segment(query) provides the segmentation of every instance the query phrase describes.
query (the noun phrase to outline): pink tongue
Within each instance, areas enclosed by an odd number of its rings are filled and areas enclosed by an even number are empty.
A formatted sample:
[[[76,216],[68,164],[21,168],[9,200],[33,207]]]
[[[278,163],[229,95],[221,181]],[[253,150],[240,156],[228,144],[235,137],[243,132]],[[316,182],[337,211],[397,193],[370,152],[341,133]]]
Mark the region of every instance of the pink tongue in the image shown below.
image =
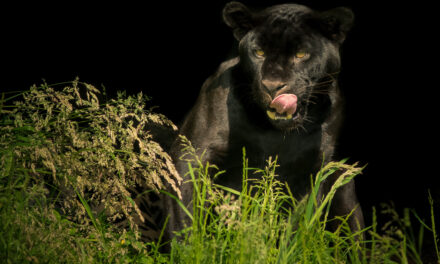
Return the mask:
[[[278,96],[271,102],[270,107],[276,109],[277,113],[282,114],[287,113],[287,115],[291,115],[296,112],[297,104],[297,96],[294,94],[282,94]]]

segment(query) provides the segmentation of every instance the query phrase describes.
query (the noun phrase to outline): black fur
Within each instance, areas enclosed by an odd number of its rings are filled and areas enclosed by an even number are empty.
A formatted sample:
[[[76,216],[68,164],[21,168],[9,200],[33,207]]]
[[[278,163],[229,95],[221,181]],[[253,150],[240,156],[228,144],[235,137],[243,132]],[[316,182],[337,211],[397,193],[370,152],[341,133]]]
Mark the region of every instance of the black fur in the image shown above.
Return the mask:
[[[340,46],[353,21],[353,14],[349,9],[339,8],[324,12],[316,12],[304,6],[292,4],[274,6],[257,13],[253,13],[241,3],[231,2],[224,8],[223,17],[226,24],[232,28],[234,35],[239,42],[239,56],[223,63],[215,74],[206,80],[202,88],[198,100],[181,127],[180,133],[184,134],[200,152],[206,149],[205,160],[228,171],[215,180],[220,184],[240,190],[242,183],[242,148],[245,146],[250,167],[264,167],[269,156],[278,156],[279,167],[277,171],[283,181],[287,182],[293,193],[299,198],[307,194],[310,188],[310,175],[317,172],[323,163],[332,159],[336,140],[341,120],[341,100],[337,83],[337,75],[340,69]],[[272,101],[277,95],[285,93],[295,94],[298,99],[295,117],[288,120],[276,120],[266,114]],[[347,214],[358,204],[354,189],[354,181],[339,190],[336,195],[333,210],[334,214],[341,215]],[[167,231],[168,238],[173,237],[173,232],[182,229],[188,218],[172,199],[165,199],[165,205],[170,215]],[[184,176],[187,170],[187,164],[179,159],[181,152],[180,142],[176,141],[170,151],[180,174]],[[188,183],[181,186],[184,204],[190,207],[192,196],[192,184]],[[358,207],[351,221],[351,228],[356,229],[363,226],[362,212]],[[329,180],[321,187],[321,193],[328,191],[333,181]],[[256,54],[257,49],[264,52],[264,57]],[[305,56],[295,55],[304,52]]]

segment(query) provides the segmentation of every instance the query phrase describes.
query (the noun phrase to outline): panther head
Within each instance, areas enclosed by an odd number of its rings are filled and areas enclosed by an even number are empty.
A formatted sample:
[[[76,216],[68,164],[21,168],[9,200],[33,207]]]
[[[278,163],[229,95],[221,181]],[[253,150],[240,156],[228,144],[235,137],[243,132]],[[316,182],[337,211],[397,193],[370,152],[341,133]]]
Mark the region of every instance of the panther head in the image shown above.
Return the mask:
[[[291,130],[303,126],[307,122],[323,123],[322,117],[329,113],[330,107],[329,91],[331,86],[336,84],[335,77],[340,69],[340,57],[339,48],[352,24],[354,15],[351,10],[342,7],[323,12],[314,11],[307,7],[301,5],[289,4],[274,6],[259,12],[252,12],[243,4],[236,2],[231,2],[226,5],[223,11],[223,17],[226,24],[232,28],[235,37],[239,42],[239,64],[250,82],[251,89],[250,94],[259,109],[267,115],[267,119],[275,127],[284,130]]]

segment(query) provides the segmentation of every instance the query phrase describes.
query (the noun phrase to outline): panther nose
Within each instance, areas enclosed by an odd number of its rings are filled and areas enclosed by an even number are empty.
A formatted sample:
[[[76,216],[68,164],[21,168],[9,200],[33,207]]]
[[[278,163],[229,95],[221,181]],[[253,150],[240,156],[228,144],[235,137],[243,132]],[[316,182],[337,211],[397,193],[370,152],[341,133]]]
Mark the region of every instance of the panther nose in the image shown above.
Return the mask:
[[[276,81],[265,79],[261,81],[263,82],[262,83],[266,89],[270,92],[275,92],[280,90],[286,87],[286,83],[285,83],[281,81]]]

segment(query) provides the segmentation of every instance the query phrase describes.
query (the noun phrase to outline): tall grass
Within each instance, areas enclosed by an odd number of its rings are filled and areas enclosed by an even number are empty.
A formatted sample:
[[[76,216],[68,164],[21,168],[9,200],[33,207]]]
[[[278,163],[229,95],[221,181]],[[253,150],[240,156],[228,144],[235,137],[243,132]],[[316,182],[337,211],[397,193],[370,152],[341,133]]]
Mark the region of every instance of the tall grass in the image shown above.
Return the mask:
[[[5,263],[440,263],[434,212],[427,224],[413,211],[406,209],[401,217],[391,205],[382,207],[380,213],[388,216],[389,222],[382,226],[377,225],[375,207],[371,226],[352,234],[347,222],[349,215],[331,219],[327,215],[335,191],[362,172],[362,168],[345,161],[327,163],[311,180],[311,194],[297,201],[286,185],[277,179],[277,157],[268,158],[266,168],[250,168],[243,149],[243,186],[240,192],[214,183],[213,179],[227,172],[218,170],[215,165],[203,162],[189,142],[185,140],[187,155],[182,157],[188,161],[189,177],[194,185],[192,210],[186,210],[193,222],[172,241],[163,241],[160,234],[156,242],[143,243],[140,239],[137,230],[129,225],[121,226],[111,220],[115,214],[136,213],[135,197],[121,190],[130,188],[130,172],[143,177],[145,181],[160,190],[162,180],[167,181],[166,177],[158,178],[167,157],[147,133],[143,133],[138,125],[159,117],[143,115],[144,102],[141,97],[119,97],[108,105],[98,103],[93,87],[85,88],[85,98],[76,88],[79,84],[75,82],[61,92],[46,85],[32,88],[20,103],[10,104],[21,96],[3,95],[0,104],[0,259]],[[342,172],[328,194],[318,200],[317,191],[321,182],[337,171]],[[430,236],[434,243],[434,252],[425,252],[423,242]],[[325,229],[329,222],[338,220],[342,224],[334,233]],[[163,254],[160,247],[171,242],[171,252]],[[82,221],[72,216],[72,212],[77,212]],[[93,120],[99,118],[98,125],[91,125]],[[255,180],[252,174],[260,174],[259,180]],[[365,234],[366,240],[359,240],[360,234]],[[102,142],[101,149],[92,142]],[[110,109],[111,113],[104,114],[103,109]],[[142,146],[151,148],[142,153]],[[435,203],[430,199],[432,211]],[[141,168],[145,168],[146,174],[142,174]],[[26,105],[34,107],[23,110]],[[96,204],[103,205],[98,210]],[[431,257],[428,262],[425,254]],[[117,186],[115,179],[122,185]]]
[[[311,180],[311,194],[299,201],[294,198],[287,186],[277,180],[276,168],[278,167],[276,158],[269,158],[265,169],[249,168],[244,149],[243,152],[243,187],[241,192],[216,184],[211,180],[227,172],[219,171],[211,177],[209,173],[217,169],[214,165],[202,163],[203,157],[196,157],[195,150],[188,141],[183,139],[188,155],[189,177],[194,185],[192,220],[192,225],[180,233],[180,238],[173,241],[170,257],[171,263],[423,263],[422,252],[433,257],[433,252],[423,252],[424,235],[427,230],[436,238],[434,218],[430,227],[421,220],[416,213],[406,210],[402,219],[391,206],[384,205],[381,213],[388,214],[390,220],[382,229],[378,231],[375,211],[372,218],[373,225],[354,233],[350,230],[347,220],[350,214],[333,219],[328,218],[329,207],[336,190],[361,173],[363,168],[348,164],[344,161],[327,163]],[[327,195],[318,200],[317,194],[320,184],[328,177],[337,171],[343,171],[333,185]],[[334,233],[326,229],[328,222],[336,220],[342,223]],[[249,174],[259,174],[262,179],[249,178]],[[419,227],[418,233],[414,231],[414,225]],[[438,255],[438,246],[434,247]],[[364,235],[366,240],[360,240]]]
[[[181,234],[183,241],[173,240],[172,251],[169,258],[176,263],[343,263],[348,260],[359,260],[358,252],[362,247],[355,234],[350,233],[344,217],[342,227],[335,233],[328,232],[325,228],[327,221],[328,207],[336,190],[362,171],[362,168],[340,162],[333,162],[328,164],[317,174],[312,187],[312,194],[299,202],[291,194],[284,191],[289,187],[277,180],[276,171],[276,158],[269,158],[267,165],[264,169],[256,169],[248,168],[244,150],[243,153],[243,188],[241,192],[214,184],[207,172],[214,167],[208,164],[204,166],[198,157],[193,155],[197,165],[195,168],[189,163],[189,173],[194,185],[194,200],[192,218],[194,223]],[[320,183],[337,170],[345,171],[335,183],[328,194],[318,203],[317,198],[317,192]],[[257,180],[248,178],[249,173],[256,173],[262,175],[261,179]],[[187,149],[192,153],[196,152],[187,141]],[[228,172],[219,172],[215,177]]]

